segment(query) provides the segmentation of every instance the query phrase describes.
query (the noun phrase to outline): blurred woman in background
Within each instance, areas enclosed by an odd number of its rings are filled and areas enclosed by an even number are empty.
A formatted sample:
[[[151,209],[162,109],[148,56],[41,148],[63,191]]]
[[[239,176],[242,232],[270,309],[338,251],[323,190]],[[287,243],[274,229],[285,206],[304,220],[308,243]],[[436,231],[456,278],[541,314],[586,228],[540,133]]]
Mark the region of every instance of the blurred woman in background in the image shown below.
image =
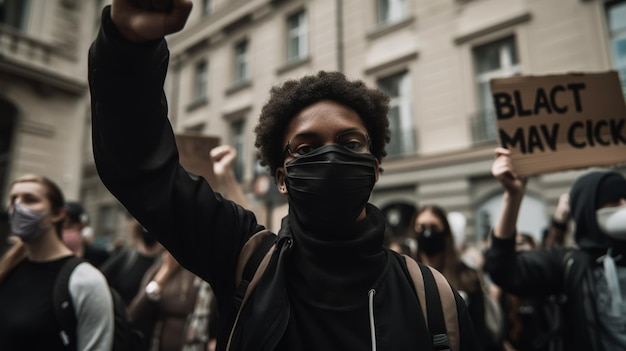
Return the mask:
[[[480,340],[484,341],[485,350],[503,350],[503,327],[502,312],[500,307],[487,291],[482,272],[471,267],[464,263],[457,250],[445,210],[437,205],[427,205],[418,210],[411,223],[413,224],[412,235],[417,241],[417,260],[436,269],[443,274],[450,283],[466,301],[471,319]]]

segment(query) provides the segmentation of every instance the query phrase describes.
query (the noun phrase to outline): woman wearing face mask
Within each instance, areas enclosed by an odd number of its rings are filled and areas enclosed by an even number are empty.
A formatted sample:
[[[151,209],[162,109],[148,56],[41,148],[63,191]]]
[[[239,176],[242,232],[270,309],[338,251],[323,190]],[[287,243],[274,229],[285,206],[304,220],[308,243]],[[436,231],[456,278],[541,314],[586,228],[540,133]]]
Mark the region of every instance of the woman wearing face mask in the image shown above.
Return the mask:
[[[8,213],[11,231],[18,239],[11,249],[3,256],[0,265],[0,350],[111,350],[113,336],[113,310],[111,296],[104,276],[94,267],[87,263],[80,263],[71,273],[68,286],[77,322],[75,331],[61,332],[59,322],[54,313],[53,304],[53,289],[57,275],[64,264],[72,257],[72,253],[63,243],[61,239],[63,221],[66,215],[64,197],[59,187],[48,178],[32,175],[25,175],[14,180],[9,189]],[[67,332],[75,334],[76,344],[68,344]]]
[[[502,335],[502,319],[500,309],[488,293],[483,280],[482,273],[470,267],[464,263],[457,250],[445,210],[437,205],[425,205],[414,216],[411,236],[417,241],[417,260],[436,269],[442,273],[450,283],[464,298],[468,306],[469,313],[477,333],[484,342],[486,350],[503,350]]]
[[[578,249],[556,247],[525,252],[515,252],[515,237],[517,217],[525,190],[526,180],[516,174],[508,150],[498,147],[491,172],[500,182],[504,189],[502,212],[494,228],[491,246],[486,255],[486,268],[494,281],[505,291],[524,297],[558,295],[566,296],[562,320],[563,332],[563,350],[626,350],[626,263],[626,180],[623,175],[615,171],[591,171],[584,174],[575,181],[569,193],[571,216],[575,224],[574,236]]]

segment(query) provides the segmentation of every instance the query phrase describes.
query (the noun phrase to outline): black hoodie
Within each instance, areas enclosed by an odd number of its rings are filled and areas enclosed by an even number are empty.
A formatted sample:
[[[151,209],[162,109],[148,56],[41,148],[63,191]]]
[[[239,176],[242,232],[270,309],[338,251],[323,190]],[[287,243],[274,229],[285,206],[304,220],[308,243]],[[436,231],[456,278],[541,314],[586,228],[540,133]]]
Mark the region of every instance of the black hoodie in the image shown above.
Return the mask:
[[[602,189],[603,184],[605,185],[610,182],[615,185],[615,180],[622,182],[626,185],[626,181],[622,175],[614,171],[593,171],[579,177],[573,185],[570,192],[570,206],[572,217],[575,222],[575,228],[574,237],[580,249],[589,253],[593,258],[605,254],[610,244],[609,238],[602,233],[598,226],[596,219],[596,211],[603,203],[598,203],[600,190],[610,191],[615,195],[616,199],[622,197],[626,198],[626,187],[618,187],[615,189]]]

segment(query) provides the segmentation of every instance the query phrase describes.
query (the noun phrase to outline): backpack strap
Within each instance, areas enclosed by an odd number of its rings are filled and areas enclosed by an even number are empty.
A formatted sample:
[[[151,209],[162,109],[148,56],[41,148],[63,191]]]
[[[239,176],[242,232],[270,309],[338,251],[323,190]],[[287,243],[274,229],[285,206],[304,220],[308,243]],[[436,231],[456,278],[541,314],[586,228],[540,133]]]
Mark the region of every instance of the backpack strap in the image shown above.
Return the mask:
[[[263,230],[250,237],[241,250],[236,271],[236,288],[234,296],[235,307],[239,311],[247,299],[250,293],[258,282],[268,264],[277,240],[277,236],[268,230]]]
[[[409,273],[414,285],[417,297],[432,338],[433,346],[434,350],[442,351],[446,350],[459,351],[459,333],[458,318],[456,302],[452,288],[442,274],[430,267],[418,263],[407,255],[403,255],[405,259]]]
[[[76,331],[77,321],[71,295],[69,289],[69,280],[72,273],[76,266],[86,261],[74,256],[65,262],[57,275],[53,290],[53,308],[55,316],[61,328],[59,335],[64,345],[70,350],[75,350],[77,346],[76,343]]]
[[[277,240],[277,235],[267,230],[263,230],[250,237],[241,250],[237,264],[235,281],[236,285],[236,289],[234,295],[234,302],[237,313],[227,343],[226,350],[230,350],[230,347],[236,326],[243,306],[266,269],[274,250]]]

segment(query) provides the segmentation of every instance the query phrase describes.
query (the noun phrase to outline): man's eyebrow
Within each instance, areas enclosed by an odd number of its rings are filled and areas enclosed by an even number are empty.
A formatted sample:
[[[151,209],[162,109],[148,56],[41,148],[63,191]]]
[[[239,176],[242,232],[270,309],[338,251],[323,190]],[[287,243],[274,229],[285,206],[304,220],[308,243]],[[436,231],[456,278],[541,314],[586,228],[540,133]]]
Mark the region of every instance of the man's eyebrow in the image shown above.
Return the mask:
[[[318,133],[314,132],[302,132],[295,135],[291,138],[291,140],[299,138],[311,138],[320,137],[320,135]]]
[[[290,139],[292,140],[298,138],[321,138],[321,136],[319,133],[312,131],[305,131],[295,135]],[[356,128],[348,128],[340,130],[336,133],[334,137],[340,136],[340,135],[348,133],[355,132],[363,133],[360,129]]]

